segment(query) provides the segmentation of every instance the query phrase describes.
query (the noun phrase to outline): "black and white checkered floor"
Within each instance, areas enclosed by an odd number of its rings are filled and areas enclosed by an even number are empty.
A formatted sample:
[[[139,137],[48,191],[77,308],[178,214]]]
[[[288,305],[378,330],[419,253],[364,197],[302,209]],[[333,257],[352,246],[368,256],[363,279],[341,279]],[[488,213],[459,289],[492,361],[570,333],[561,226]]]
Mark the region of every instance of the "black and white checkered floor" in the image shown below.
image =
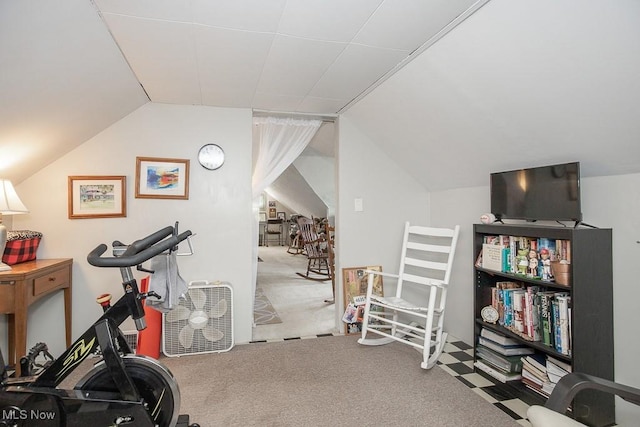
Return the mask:
[[[509,415],[519,424],[527,427],[531,427],[530,423],[526,418],[526,414],[529,404],[515,396],[506,395],[504,391],[498,388],[495,383],[481,375],[474,372],[473,363],[473,348],[469,345],[453,337],[449,336],[443,352],[438,361],[440,368],[444,370],[462,382],[483,398]]]

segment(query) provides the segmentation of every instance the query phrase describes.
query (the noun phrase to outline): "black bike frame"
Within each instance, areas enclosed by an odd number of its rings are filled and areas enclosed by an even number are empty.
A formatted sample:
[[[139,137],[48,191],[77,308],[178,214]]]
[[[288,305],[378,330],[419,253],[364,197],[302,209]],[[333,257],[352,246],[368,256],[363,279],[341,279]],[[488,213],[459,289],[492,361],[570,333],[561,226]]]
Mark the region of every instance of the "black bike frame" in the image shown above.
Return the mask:
[[[91,354],[95,352],[98,346],[120,392],[125,400],[135,400],[139,397],[135,387],[125,372],[124,365],[117,352],[115,343],[117,339],[119,350],[127,354],[132,352],[122,333],[118,327],[132,314],[144,313],[141,300],[142,299],[135,278],[123,283],[125,293],[116,303],[103,313],[101,317],[59,357],[38,376],[36,380],[29,384],[30,387],[56,387]]]

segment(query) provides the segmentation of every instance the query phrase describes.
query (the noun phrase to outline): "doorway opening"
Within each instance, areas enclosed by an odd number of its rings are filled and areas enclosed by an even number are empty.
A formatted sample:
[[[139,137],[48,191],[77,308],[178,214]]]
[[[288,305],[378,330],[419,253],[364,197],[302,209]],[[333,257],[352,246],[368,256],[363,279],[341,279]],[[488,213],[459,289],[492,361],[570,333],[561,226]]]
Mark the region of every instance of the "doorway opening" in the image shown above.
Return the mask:
[[[300,156],[264,192],[260,201],[260,218],[257,274],[254,316],[253,341],[274,340],[338,333],[335,304],[330,302],[333,298],[332,280],[318,281],[306,279],[297,274],[307,272],[307,258],[304,253],[288,250],[292,238],[291,231],[297,215],[326,219],[331,225],[335,224],[336,189],[335,170],[335,125],[332,121],[323,123],[316,134]],[[284,219],[282,241],[278,235],[270,237],[264,231],[269,219]]]

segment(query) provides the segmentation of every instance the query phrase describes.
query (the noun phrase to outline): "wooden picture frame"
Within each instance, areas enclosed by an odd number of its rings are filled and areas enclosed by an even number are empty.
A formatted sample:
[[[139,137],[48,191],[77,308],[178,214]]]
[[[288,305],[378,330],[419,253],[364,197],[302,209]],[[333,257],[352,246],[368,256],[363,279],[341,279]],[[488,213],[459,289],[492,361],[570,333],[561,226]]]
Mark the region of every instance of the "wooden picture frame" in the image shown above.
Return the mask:
[[[365,270],[382,271],[382,266],[368,266],[364,267],[342,268],[343,282],[343,292],[345,312],[345,316],[351,318],[354,314],[357,320],[363,314],[357,311],[350,313],[349,303],[354,303],[354,297],[365,297],[368,285],[368,274],[365,273]],[[361,332],[361,322],[356,321],[351,323],[345,322],[345,335],[356,334]],[[382,276],[376,275],[374,279],[374,284],[373,293],[380,296],[384,296]],[[364,308],[364,305],[359,306]]]
[[[285,221],[286,221],[286,213],[284,212],[277,212],[277,218],[282,220]]]
[[[68,176],[68,219],[107,218],[126,217],[126,176]]]
[[[135,198],[162,199],[170,199],[187,200],[189,197],[189,171],[190,161],[186,159],[158,158],[149,157],[136,157]]]

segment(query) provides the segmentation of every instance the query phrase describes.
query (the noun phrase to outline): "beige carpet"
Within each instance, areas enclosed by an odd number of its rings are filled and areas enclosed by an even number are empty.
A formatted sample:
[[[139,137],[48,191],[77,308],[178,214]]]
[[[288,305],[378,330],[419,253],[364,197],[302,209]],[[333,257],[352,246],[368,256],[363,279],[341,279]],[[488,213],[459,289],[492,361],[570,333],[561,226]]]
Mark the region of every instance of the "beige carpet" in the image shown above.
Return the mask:
[[[428,426],[450,427],[473,426],[511,427],[519,425],[507,415],[477,395],[466,386],[438,367],[425,371],[420,368],[420,355],[412,348],[396,343],[378,347],[365,347],[357,344],[355,336],[337,336],[269,343],[258,343],[236,346],[230,352],[160,359],[178,379],[182,397],[181,413],[188,413],[192,421],[204,426]]]

